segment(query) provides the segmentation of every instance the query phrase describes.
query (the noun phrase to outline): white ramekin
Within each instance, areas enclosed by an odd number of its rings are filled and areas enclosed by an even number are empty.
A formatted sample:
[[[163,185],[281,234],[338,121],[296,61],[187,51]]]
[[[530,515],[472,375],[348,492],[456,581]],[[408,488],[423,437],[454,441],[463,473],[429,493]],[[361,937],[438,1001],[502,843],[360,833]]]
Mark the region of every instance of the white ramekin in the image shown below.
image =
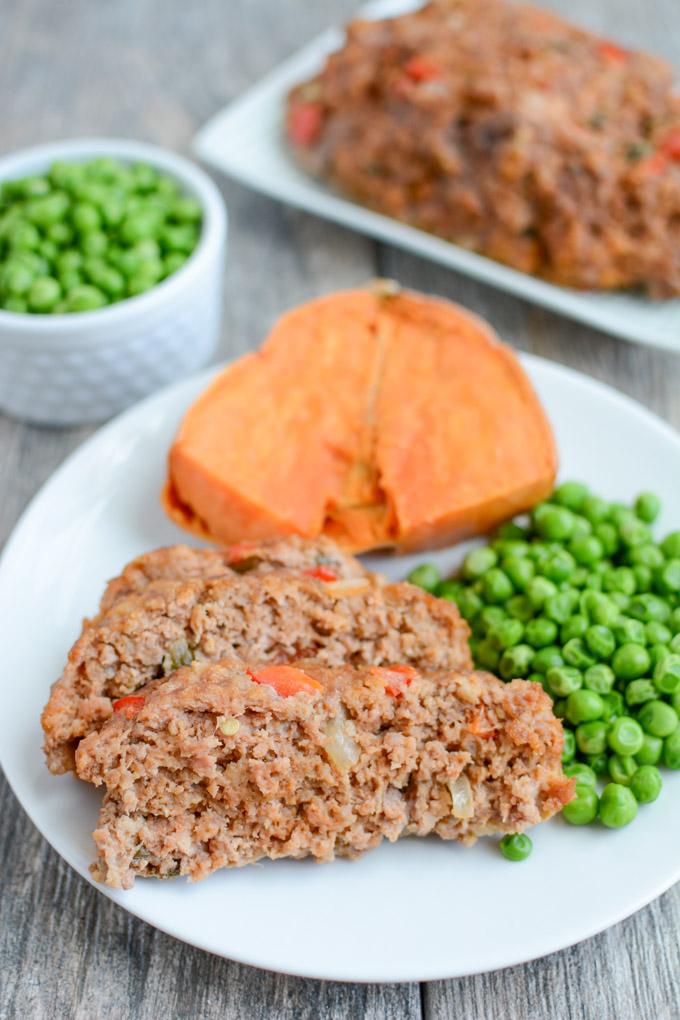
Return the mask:
[[[184,266],[146,293],[91,312],[57,315],[19,314],[0,310],[0,411],[38,424],[71,425],[104,420],[154,390],[186,376],[204,364],[214,352],[219,336],[222,280],[227,228],[226,209],[218,190],[203,170],[181,157],[154,146],[118,139],[95,138],[60,142],[25,150],[0,160],[0,181],[41,173],[55,160],[82,161],[107,154],[124,162],[146,162],[175,179],[185,193],[197,199],[203,207],[203,227],[198,245]]]

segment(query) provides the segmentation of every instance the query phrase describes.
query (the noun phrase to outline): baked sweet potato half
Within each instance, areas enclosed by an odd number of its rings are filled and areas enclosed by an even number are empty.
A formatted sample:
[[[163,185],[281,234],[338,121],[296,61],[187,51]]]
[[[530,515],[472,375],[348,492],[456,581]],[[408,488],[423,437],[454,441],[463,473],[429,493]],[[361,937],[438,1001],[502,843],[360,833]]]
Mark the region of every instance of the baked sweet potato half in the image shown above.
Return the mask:
[[[551,490],[556,471],[556,452],[549,423],[520,364],[485,323],[454,304],[383,286],[337,293],[296,308],[282,317],[258,352],[244,356],[220,374],[186,414],[170,451],[168,481],[162,498],[169,515],[183,527],[219,543],[297,534],[308,538],[326,534],[350,551],[393,546],[403,552],[441,546],[488,530],[502,520],[533,505]]]

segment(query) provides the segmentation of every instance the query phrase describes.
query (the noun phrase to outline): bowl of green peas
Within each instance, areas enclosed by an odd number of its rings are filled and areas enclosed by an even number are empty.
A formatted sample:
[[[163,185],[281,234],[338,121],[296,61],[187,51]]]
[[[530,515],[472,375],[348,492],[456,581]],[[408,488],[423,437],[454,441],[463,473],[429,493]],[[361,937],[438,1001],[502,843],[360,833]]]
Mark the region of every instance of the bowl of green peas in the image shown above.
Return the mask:
[[[227,212],[217,187],[198,166],[171,152],[139,142],[113,139],[87,139],[48,144],[0,159],[0,411],[35,423],[66,426],[104,420],[158,388],[183,378],[210,360],[219,339],[222,283],[227,231]]]
[[[411,572],[409,580],[437,596],[455,602],[471,628],[470,645],[476,667],[490,671],[507,682],[518,677],[541,685],[553,700],[553,707],[564,728],[563,771],[575,779],[575,798],[562,809],[562,819],[570,826],[597,824],[608,830],[627,826],[662,794],[664,771],[680,771],[680,529],[659,537],[653,529],[662,504],[653,492],[642,492],[629,504],[607,500],[580,482],[565,481],[526,517],[504,523],[490,541],[469,551],[455,577],[443,578],[434,563],[422,563]],[[532,851],[529,837],[507,836],[499,846],[509,860],[522,860]]]

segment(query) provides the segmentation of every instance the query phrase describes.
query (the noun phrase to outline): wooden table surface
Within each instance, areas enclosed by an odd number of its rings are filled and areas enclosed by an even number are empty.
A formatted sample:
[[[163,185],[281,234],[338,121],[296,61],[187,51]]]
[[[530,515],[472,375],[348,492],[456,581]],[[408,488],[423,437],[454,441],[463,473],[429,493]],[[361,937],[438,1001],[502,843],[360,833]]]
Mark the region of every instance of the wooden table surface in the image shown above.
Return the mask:
[[[680,971],[680,885],[625,922],[585,943],[530,964],[482,976],[427,984],[364,986],[288,978],[232,963],[186,946],[127,915],[71,871],[32,826],[4,782],[0,778],[0,1018],[83,1018],[347,1018],[458,1017],[468,1020],[526,1020],[558,1018],[662,1020],[680,1016],[677,982]],[[0,15],[0,154],[43,141],[94,134],[138,138],[188,153],[192,135],[208,117],[330,23],[345,20],[358,6],[347,0],[70,0],[66,5],[43,0],[2,0]],[[395,277],[407,285],[454,298],[489,319],[505,339],[517,347],[575,367],[626,392],[680,428],[680,357],[617,341],[496,292],[436,266],[272,202],[227,181],[219,182],[230,212],[230,253],[226,273],[222,356],[231,356],[257,345],[276,316],[290,306],[331,289],[359,283],[374,275]],[[33,428],[0,416],[0,543],[5,539],[31,496],[71,450],[89,434],[89,428],[64,431]],[[666,56],[680,70],[680,6],[670,0],[542,0],[587,26]]]

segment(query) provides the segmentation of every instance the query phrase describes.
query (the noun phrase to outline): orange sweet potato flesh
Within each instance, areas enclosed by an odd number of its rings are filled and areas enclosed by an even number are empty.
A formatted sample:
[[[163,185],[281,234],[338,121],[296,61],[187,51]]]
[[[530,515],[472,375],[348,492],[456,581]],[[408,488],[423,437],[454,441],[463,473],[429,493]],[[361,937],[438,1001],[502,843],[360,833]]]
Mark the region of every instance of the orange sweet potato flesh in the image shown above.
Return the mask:
[[[483,322],[454,304],[414,294],[377,288],[337,293],[294,309],[279,321],[259,352],[244,356],[225,370],[188,411],[171,449],[164,504],[171,517],[187,529],[220,543],[297,534],[313,538],[324,532],[352,552],[390,546],[405,551],[438,547],[487,530],[546,496],[553,485],[557,464],[551,429],[529,381],[515,357]]]

